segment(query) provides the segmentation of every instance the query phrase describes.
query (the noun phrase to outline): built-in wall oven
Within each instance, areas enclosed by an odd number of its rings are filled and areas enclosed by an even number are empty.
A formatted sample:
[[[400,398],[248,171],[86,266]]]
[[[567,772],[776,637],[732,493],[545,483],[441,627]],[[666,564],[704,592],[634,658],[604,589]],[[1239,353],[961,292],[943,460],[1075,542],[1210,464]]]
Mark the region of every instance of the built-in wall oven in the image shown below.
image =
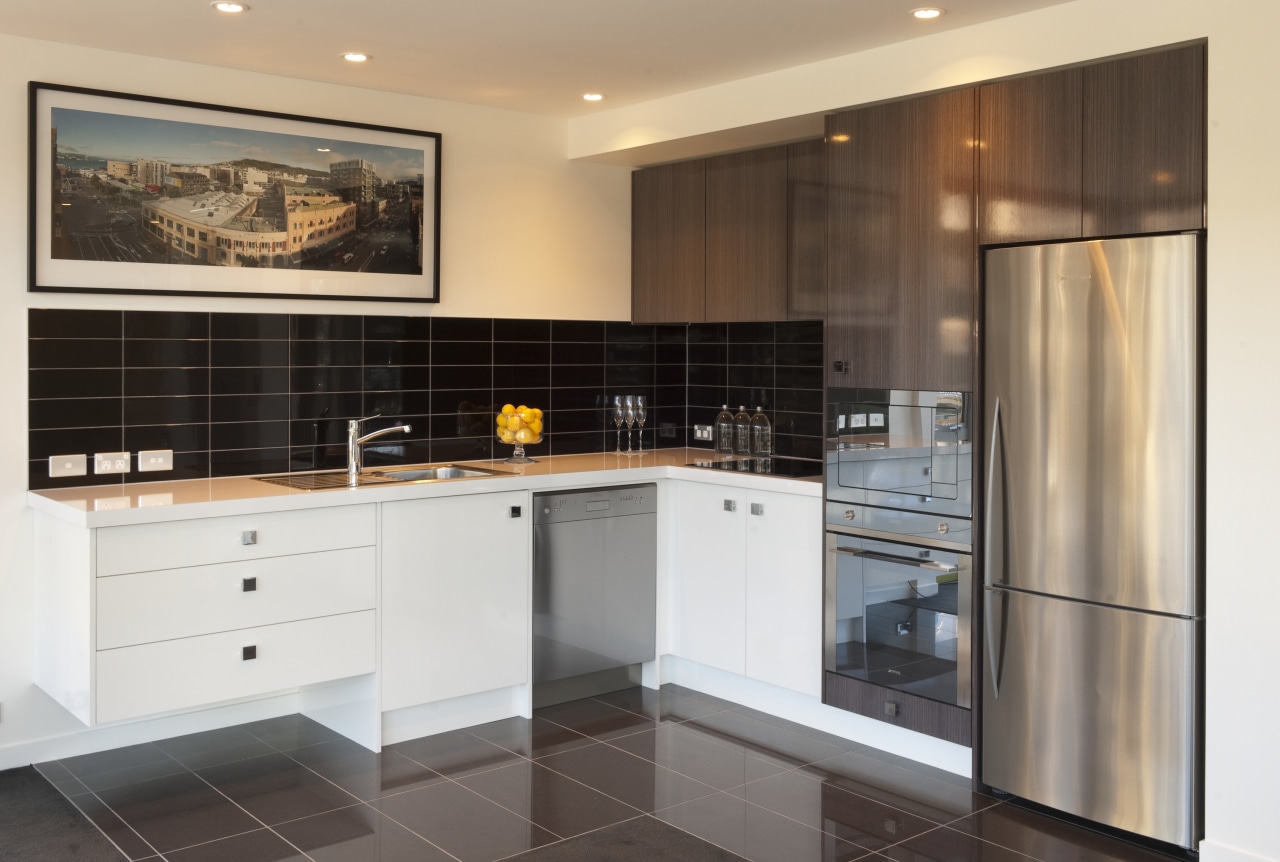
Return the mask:
[[[971,703],[971,494],[970,397],[967,393],[832,389],[828,406],[824,654],[827,703],[967,745],[971,739],[967,711]]]

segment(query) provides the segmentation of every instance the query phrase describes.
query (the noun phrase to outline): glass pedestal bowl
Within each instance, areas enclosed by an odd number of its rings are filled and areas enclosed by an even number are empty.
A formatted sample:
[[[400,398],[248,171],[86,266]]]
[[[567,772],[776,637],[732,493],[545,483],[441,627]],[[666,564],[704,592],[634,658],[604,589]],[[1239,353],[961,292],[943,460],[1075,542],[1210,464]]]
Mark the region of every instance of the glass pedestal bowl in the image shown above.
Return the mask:
[[[519,406],[505,405],[496,417],[497,428],[496,437],[499,442],[515,446],[511,456],[505,459],[503,463],[516,464],[536,463],[534,459],[528,458],[523,447],[540,443],[542,438],[543,415],[541,409]]]

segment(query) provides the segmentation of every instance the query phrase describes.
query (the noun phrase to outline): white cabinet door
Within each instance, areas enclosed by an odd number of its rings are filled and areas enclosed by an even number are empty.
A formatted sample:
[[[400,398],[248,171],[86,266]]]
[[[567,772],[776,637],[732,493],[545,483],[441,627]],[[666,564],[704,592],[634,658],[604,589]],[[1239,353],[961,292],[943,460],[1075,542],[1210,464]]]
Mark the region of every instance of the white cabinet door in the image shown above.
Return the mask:
[[[821,697],[823,596],[822,592],[823,536],[822,502],[818,498],[754,491],[748,494],[748,513],[746,517],[746,676],[816,697]]]
[[[527,491],[382,503],[382,667],[382,709],[388,710],[451,698],[528,682],[531,512]],[[512,507],[521,509],[518,517],[513,516]]]
[[[740,489],[681,481],[678,491],[679,511],[679,569],[675,574],[671,588],[673,646],[676,654],[687,659],[739,674],[745,671],[744,649],[746,614],[746,492]]]

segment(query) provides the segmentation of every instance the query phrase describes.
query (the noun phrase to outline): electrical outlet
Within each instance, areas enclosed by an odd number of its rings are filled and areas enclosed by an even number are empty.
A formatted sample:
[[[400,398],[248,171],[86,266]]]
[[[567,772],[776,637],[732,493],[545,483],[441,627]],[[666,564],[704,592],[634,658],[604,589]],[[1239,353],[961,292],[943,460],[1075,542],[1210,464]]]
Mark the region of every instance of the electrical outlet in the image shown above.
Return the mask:
[[[118,474],[130,472],[131,464],[131,454],[127,452],[116,452],[112,453],[94,453],[95,474]]]
[[[700,440],[709,441],[713,439],[713,428],[709,425],[700,425],[694,424],[694,436],[696,440]]]
[[[880,413],[871,413],[869,417],[871,426],[876,427],[882,427],[885,425],[884,414]]]
[[[138,452],[138,472],[157,471],[167,471],[173,469],[173,450],[146,450]]]
[[[858,428],[867,427],[867,415],[863,413],[853,414],[850,417],[850,423],[851,427]]]
[[[664,438],[675,438],[677,435],[677,427],[675,423],[667,422],[662,422],[659,427],[659,437]]]
[[[70,477],[87,475],[87,457],[84,453],[74,455],[57,455],[49,457],[49,477]]]

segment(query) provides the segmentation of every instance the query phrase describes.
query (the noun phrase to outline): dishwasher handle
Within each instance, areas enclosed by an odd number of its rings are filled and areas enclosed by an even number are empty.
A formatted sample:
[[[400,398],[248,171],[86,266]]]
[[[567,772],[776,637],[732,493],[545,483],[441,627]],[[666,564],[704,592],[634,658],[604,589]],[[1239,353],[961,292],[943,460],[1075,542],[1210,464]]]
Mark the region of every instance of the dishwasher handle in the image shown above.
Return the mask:
[[[924,560],[901,556],[881,553],[857,548],[837,547],[836,552],[884,562],[913,566],[944,574],[950,574],[958,572],[958,566],[933,560]]]

